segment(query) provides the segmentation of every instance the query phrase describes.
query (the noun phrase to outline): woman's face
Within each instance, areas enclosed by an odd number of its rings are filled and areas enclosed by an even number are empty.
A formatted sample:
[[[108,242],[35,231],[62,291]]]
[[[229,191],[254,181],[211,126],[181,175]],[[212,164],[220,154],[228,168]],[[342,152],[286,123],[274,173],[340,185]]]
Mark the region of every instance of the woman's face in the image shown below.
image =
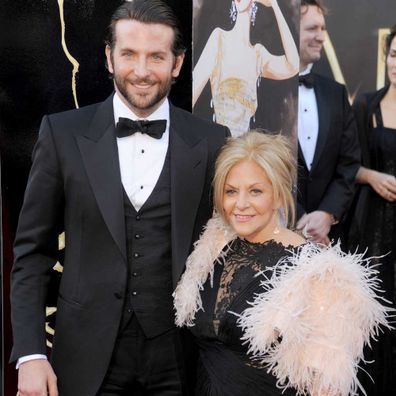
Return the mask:
[[[238,13],[246,11],[250,8],[253,0],[235,0],[236,10],[237,8]]]
[[[396,87],[396,36],[395,36],[392,41],[390,47],[386,60],[388,76],[389,80],[392,85]]]
[[[277,225],[277,206],[274,200],[273,187],[264,170],[254,160],[245,160],[233,166],[226,177],[223,194],[223,209],[227,220],[237,234],[251,242],[263,242],[271,238],[273,232]]]

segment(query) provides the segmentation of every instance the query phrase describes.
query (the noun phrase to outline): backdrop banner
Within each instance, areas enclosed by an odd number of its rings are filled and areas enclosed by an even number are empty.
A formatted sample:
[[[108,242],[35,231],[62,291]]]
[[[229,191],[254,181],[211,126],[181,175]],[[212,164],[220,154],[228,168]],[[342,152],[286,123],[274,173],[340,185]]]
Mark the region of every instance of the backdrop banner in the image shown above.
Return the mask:
[[[346,85],[351,100],[361,93],[372,91],[383,87],[386,81],[384,51],[384,37],[389,31],[390,27],[396,24],[396,2],[392,0],[378,0],[374,2],[370,0],[326,0],[325,4],[329,10],[326,16],[327,31],[328,35],[324,50],[324,56],[315,66],[315,71],[321,74],[329,76]]]

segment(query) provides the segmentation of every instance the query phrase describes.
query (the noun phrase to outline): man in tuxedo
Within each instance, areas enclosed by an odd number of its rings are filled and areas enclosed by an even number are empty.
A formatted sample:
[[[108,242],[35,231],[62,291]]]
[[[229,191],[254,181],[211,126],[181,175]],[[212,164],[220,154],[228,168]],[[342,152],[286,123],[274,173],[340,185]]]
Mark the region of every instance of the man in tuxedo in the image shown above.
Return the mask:
[[[12,317],[14,344],[11,360],[18,360],[19,374],[18,387],[21,396],[32,395],[92,396],[97,395],[186,395],[180,337],[174,325],[172,292],[183,270],[186,259],[204,224],[211,215],[210,186],[216,155],[229,133],[228,129],[199,119],[169,103],[167,97],[174,79],[178,77],[185,52],[176,18],[171,9],[160,0],[135,0],[122,4],[112,16],[106,52],[108,68],[114,79],[115,94],[103,102],[83,108],[43,117],[15,242],[15,261],[12,274]],[[64,229],[66,242],[64,264],[57,304],[56,328],[50,364],[46,357],[45,306],[51,270],[58,255],[58,236]]]
[[[355,176],[360,164],[360,151],[356,127],[346,90],[344,86],[332,80],[311,72],[312,65],[319,60],[325,37],[325,28],[324,8],[318,0],[301,0],[300,36],[300,55],[298,139],[298,177],[297,210],[298,219],[297,228],[303,231],[304,235],[310,239],[319,243],[328,244],[330,238],[342,237],[342,225],[334,226],[342,222],[348,210],[353,196]]]

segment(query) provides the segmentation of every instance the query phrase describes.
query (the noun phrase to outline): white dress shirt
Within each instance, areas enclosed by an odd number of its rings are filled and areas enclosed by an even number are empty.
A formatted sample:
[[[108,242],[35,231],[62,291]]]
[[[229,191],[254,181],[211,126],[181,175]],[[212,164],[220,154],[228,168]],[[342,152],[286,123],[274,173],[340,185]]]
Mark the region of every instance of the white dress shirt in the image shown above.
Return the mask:
[[[166,98],[158,109],[145,119],[150,120],[156,120],[163,119],[167,120],[166,129],[161,139],[156,139],[139,132],[127,137],[117,138],[117,142],[122,184],[134,208],[139,211],[152,192],[160,176],[165,160],[169,142],[169,103]],[[129,118],[133,120],[139,119],[121,100],[116,92],[113,101],[115,125],[120,117]]]
[[[317,102],[315,93],[313,88],[308,88],[301,84],[299,87],[298,112],[298,139],[308,170],[311,170],[312,164],[314,157],[318,136],[319,124]],[[307,74],[311,71],[312,65],[311,63],[304,71],[299,74],[301,75]]]
[[[166,129],[161,139],[156,139],[139,132],[127,137],[117,139],[121,177],[121,180],[126,193],[135,209],[139,211],[152,192],[158,180],[164,164],[169,143],[169,102],[167,98],[158,109],[145,119],[150,120],[166,119]],[[116,92],[113,98],[114,120],[116,125],[120,117],[129,118],[133,120],[139,119],[121,100]],[[17,370],[21,364],[30,360],[43,359],[47,359],[46,355],[38,354],[33,354],[19,358],[16,366]]]

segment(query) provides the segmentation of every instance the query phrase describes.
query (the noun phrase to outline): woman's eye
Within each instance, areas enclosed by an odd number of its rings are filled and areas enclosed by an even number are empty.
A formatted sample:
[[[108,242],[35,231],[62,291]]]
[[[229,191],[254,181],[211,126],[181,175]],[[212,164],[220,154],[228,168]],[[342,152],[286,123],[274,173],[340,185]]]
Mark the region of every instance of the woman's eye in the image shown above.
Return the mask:
[[[262,192],[262,190],[258,189],[252,189],[250,192],[253,196],[258,195],[260,195]]]
[[[225,192],[226,195],[229,196],[234,195],[236,192],[236,190],[230,189],[226,189]]]

